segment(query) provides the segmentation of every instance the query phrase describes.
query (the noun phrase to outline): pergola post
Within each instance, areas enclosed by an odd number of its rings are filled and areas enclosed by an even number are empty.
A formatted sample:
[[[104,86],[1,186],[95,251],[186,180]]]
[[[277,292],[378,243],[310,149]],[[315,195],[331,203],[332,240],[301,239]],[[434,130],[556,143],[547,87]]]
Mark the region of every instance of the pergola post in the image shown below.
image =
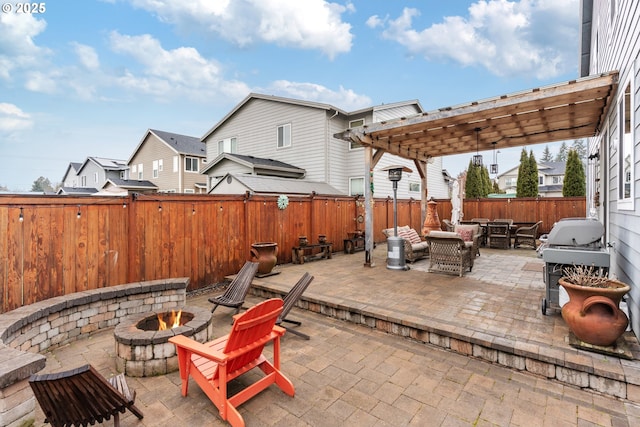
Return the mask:
[[[364,265],[370,267],[376,266],[373,260],[374,237],[373,236],[373,213],[372,209],[373,195],[371,189],[372,180],[371,173],[373,167],[372,163],[373,155],[373,149],[371,145],[364,145],[364,177],[365,229],[365,260]]]

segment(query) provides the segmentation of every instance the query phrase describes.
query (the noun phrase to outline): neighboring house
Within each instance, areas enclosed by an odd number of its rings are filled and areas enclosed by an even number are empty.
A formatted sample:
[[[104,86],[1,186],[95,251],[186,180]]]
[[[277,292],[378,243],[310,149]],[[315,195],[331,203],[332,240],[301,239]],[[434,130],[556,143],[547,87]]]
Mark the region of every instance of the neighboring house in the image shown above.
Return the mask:
[[[221,177],[228,173],[238,173],[238,167],[243,167],[245,173],[264,175],[266,171],[258,172],[259,165],[242,165],[242,159],[223,157],[224,153],[238,154],[268,161],[278,161],[304,172],[304,176],[296,179],[328,184],[342,194],[359,195],[364,194],[364,174],[370,172],[364,170],[364,150],[361,146],[335,138],[334,134],[348,128],[423,113],[422,108],[418,101],[402,102],[371,107],[353,112],[347,112],[327,104],[251,93],[204,135],[201,140],[206,144],[206,158],[215,164],[206,167],[208,188],[212,189]],[[386,172],[379,171],[384,167],[393,164],[405,165],[414,170],[403,178],[398,187],[398,198],[421,198],[420,178],[412,161],[385,153],[373,172],[375,197],[392,196],[392,184],[388,181]],[[442,173],[441,159],[437,159],[427,167],[429,197],[448,197],[448,189]],[[274,175],[285,177],[291,171],[282,171]]]
[[[632,286],[627,296],[632,327],[637,337],[640,333],[640,244],[640,177],[637,173],[640,169],[640,42],[640,3],[635,1],[583,0],[581,4],[581,55],[580,76],[595,75],[615,70],[619,72],[617,90],[612,106],[608,109],[599,133],[589,140],[589,161],[587,187],[588,215],[597,217],[605,226],[605,239],[610,248],[611,260],[610,273]]]
[[[538,174],[538,195],[544,197],[562,197],[563,182],[564,178],[566,162],[537,162]],[[504,191],[508,194],[516,194],[519,165],[497,176],[499,189]]]
[[[62,187],[58,190],[57,194],[93,194],[100,190],[108,180],[113,178],[122,179],[126,179],[128,172],[126,161],[122,160],[97,157],[88,157],[82,164],[76,163],[70,163],[63,179]]]
[[[157,187],[157,192],[176,193],[205,193],[207,187],[205,177],[200,173],[206,161],[205,144],[195,137],[166,132],[153,129],[149,129],[131,155],[127,163],[130,170],[129,180],[149,181]]]
[[[158,187],[151,182],[146,180],[128,180],[117,178],[109,178],[99,192],[95,193],[96,196],[125,196],[130,193],[154,193],[158,191]]]
[[[245,174],[241,173],[237,174],[229,173],[219,180],[210,191],[210,194],[244,194],[248,192],[251,194],[266,195],[307,195],[314,193],[321,195],[343,195],[336,189],[325,183],[308,181],[299,179],[283,178],[271,176]]]
[[[77,162],[71,162],[68,167],[63,177],[62,182],[62,187],[73,188],[79,188],[78,176],[78,172],[81,167],[83,163]]]
[[[229,173],[269,176],[274,176],[286,178],[300,179],[305,177],[306,171],[286,163],[271,159],[267,159],[246,155],[235,154],[223,152],[203,169],[202,173],[209,177],[209,189],[215,187],[219,180]]]

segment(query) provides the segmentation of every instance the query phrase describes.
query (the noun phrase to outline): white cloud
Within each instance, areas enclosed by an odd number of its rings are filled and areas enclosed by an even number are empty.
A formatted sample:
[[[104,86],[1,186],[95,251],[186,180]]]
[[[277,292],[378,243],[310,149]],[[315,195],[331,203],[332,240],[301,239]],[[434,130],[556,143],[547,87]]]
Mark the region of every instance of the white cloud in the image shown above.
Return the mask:
[[[377,15],[373,15],[366,20],[366,25],[371,28],[373,29],[378,28],[384,26],[384,20],[382,19]]]
[[[420,13],[417,9],[405,8],[397,19],[387,21],[382,34],[384,38],[395,41],[406,47],[411,54],[422,56],[429,60],[451,60],[465,66],[481,66],[498,76],[531,75],[543,80],[569,72],[577,67],[576,53],[578,41],[578,0],[555,1],[551,0],[524,0],[518,1],[496,0],[482,1],[470,5],[468,17],[454,16],[445,17],[442,22],[421,30],[414,28],[413,21]],[[374,15],[368,23],[371,28],[381,22]]]
[[[34,38],[45,30],[46,26],[46,22],[42,19],[35,18],[36,15],[26,14],[0,13],[0,77],[9,81],[12,77],[12,73],[31,66],[37,66],[43,62],[43,57],[49,54],[48,50],[37,46],[34,42]]]
[[[189,47],[182,47],[171,50],[165,50],[158,40],[149,35],[134,36],[122,35],[113,31],[110,35],[110,44],[113,51],[133,58],[143,69],[137,75],[130,68],[117,77],[117,82],[128,90],[152,95],[162,99],[168,99],[177,96],[182,96],[198,100],[209,100],[216,96],[224,96],[239,99],[245,96],[251,90],[243,82],[224,79],[221,67],[214,61],[202,57],[196,49]]]
[[[20,108],[13,104],[5,103],[0,103],[0,134],[10,136],[19,131],[30,129],[33,125],[33,120],[31,116],[20,109]]]
[[[76,42],[70,43],[74,49],[77,56],[80,62],[86,69],[91,70],[98,70],[100,67],[100,63],[99,58],[97,53],[93,47],[82,44]]]
[[[280,96],[329,104],[346,111],[351,111],[371,106],[372,101],[368,96],[356,94],[353,90],[341,87],[336,91],[327,88],[321,85],[310,83],[293,82],[284,80],[279,80],[274,82],[263,92]]]
[[[192,31],[195,29],[214,34],[241,46],[251,45],[259,42],[274,43],[280,46],[302,49],[319,50],[332,59],[337,55],[351,51],[352,41],[351,25],[342,21],[341,16],[344,12],[356,10],[350,2],[345,6],[323,0],[195,0],[187,2],[168,0],[130,0],[133,5],[156,14],[160,20],[171,23],[184,30]]]

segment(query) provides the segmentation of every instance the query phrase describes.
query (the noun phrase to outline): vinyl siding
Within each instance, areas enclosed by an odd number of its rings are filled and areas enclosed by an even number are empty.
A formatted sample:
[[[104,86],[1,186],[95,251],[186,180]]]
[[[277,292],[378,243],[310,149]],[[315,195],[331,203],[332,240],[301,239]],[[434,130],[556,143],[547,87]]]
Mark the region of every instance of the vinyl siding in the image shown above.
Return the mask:
[[[185,189],[190,189],[197,193],[200,191],[194,187],[196,183],[206,184],[206,177],[200,173],[185,172],[184,167],[184,155],[180,155],[174,150],[154,135],[149,133],[137,152],[128,165],[130,169],[135,165],[143,164],[143,180],[148,180],[157,186],[159,192],[170,191],[181,193],[185,192]],[[158,172],[158,178],[153,178],[153,162],[162,159],[163,163],[163,170]],[[173,164],[173,159],[177,154],[180,158],[178,171],[174,173]],[[202,161],[203,157],[198,157],[200,171],[206,166]],[[137,170],[135,174],[130,172],[130,180],[138,180]]]
[[[306,170],[306,179],[312,181],[327,181],[327,174],[325,158],[326,111],[322,109],[282,103],[260,99],[251,99],[212,134],[206,140],[206,146],[207,158],[212,160],[218,155],[217,148],[217,142],[222,139],[233,137],[237,138],[238,153],[258,157],[276,159]],[[291,146],[286,148],[277,148],[277,127],[286,123],[291,123]]]
[[[640,2],[632,1],[616,1],[616,13],[612,20],[610,14],[610,1],[593,0],[593,18],[591,38],[591,51],[590,74],[614,70],[619,70],[619,83],[615,101],[609,110],[603,133],[592,139],[589,144],[592,154],[599,150],[600,176],[602,185],[595,181],[595,176],[588,177],[589,195],[599,191],[602,204],[598,207],[590,202],[590,206],[595,210],[607,229],[607,240],[611,245],[611,272],[621,280],[630,284],[632,289],[628,296],[633,330],[638,337],[640,329],[640,267],[637,261],[640,257],[640,235],[638,225],[640,218],[640,78]],[[634,204],[632,210],[622,209],[618,202],[618,153],[620,141],[618,122],[618,104],[629,79],[632,81],[633,127],[632,131],[634,159],[633,168],[634,172],[633,189]]]
[[[206,140],[207,159],[212,160],[218,156],[217,145],[219,140],[233,137],[237,138],[238,153],[264,158],[276,159],[306,170],[305,180],[327,183],[345,194],[349,194],[349,178],[364,177],[364,149],[351,150],[348,142],[333,138],[334,134],[348,128],[349,121],[364,117],[366,123],[414,115],[420,112],[416,105],[384,108],[346,117],[342,114],[336,115],[335,110],[319,108],[262,99],[251,99],[216,129]],[[439,166],[428,165],[429,187],[436,194],[449,195],[442,174],[440,161]],[[292,146],[288,148],[277,149],[276,144],[276,126],[291,123]],[[392,188],[384,174],[374,173],[375,197],[385,197],[392,194]],[[377,169],[387,164],[402,164],[415,169],[412,161],[386,154]],[[408,181],[397,194],[401,198],[419,198],[419,193],[408,191]],[[220,175],[220,170],[216,169],[215,175]],[[429,170],[440,167],[433,173]],[[420,180],[416,170],[415,176]]]

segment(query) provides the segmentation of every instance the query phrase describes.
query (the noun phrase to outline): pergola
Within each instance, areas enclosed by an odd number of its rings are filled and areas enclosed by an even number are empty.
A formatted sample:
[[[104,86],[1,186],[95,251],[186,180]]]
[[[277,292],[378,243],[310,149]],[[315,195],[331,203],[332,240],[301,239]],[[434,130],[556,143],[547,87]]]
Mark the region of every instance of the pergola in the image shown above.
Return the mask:
[[[422,182],[422,211],[424,216],[427,201],[426,164],[433,157],[500,149],[595,136],[601,131],[607,112],[617,88],[618,71],[611,72],[464,104],[423,113],[415,116],[369,124],[337,133],[334,137],[358,143],[365,147],[365,265],[371,265],[371,255],[373,247],[373,216],[371,207],[370,172],[384,153],[394,154],[414,161]]]

